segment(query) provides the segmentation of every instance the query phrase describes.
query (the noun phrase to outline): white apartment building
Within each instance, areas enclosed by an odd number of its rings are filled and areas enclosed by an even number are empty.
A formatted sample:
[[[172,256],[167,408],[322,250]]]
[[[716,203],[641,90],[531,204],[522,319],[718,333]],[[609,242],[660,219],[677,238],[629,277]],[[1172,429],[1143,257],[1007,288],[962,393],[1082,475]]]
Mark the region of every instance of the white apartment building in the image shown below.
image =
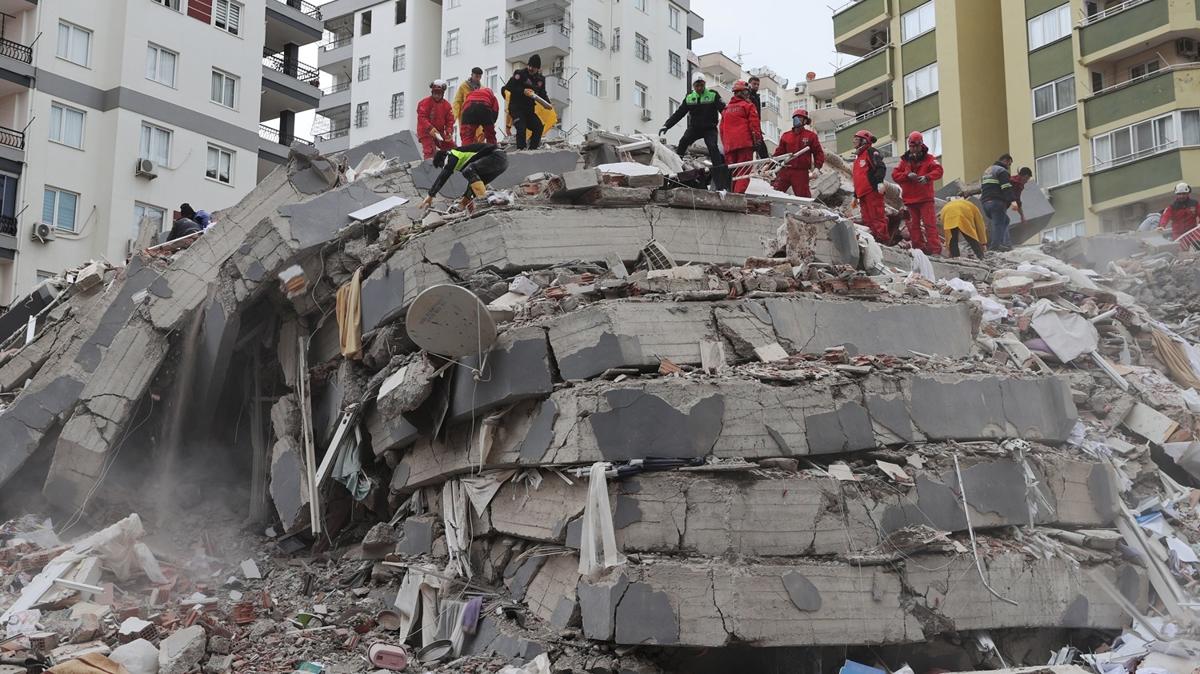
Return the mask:
[[[173,213],[183,201],[211,212],[232,205],[255,186],[259,173],[285,160],[293,132],[294,113],[315,107],[320,97],[315,71],[298,64],[298,45],[319,40],[322,26],[317,8],[301,0],[0,0],[0,248],[0,302],[6,305],[44,278],[93,258],[122,264],[143,221],[156,228],[169,228]]]
[[[805,81],[796,83],[785,92],[782,109],[783,123],[790,124],[786,116],[796,109],[803,108],[809,111],[812,122],[812,128],[819,136],[824,150],[828,153],[836,153],[840,151],[848,151],[852,148],[838,148],[835,130],[838,124],[852,118],[854,114],[843,110],[834,103],[833,99],[836,94],[834,76],[819,78],[814,73],[809,73]]]
[[[328,83],[313,129],[317,145],[324,152],[338,151],[406,129],[415,129],[415,104],[427,95],[429,82],[440,77],[451,83],[448,98],[476,65],[485,71],[484,83],[499,92],[514,70],[524,66],[531,54],[540,54],[547,77],[547,92],[561,119],[558,130],[548,130],[547,138],[559,134],[578,142],[591,129],[654,134],[687,93],[691,42],[703,35],[703,20],[690,10],[690,0],[335,0],[322,6],[327,36],[319,51],[318,64]],[[682,127],[672,133],[678,139]]]

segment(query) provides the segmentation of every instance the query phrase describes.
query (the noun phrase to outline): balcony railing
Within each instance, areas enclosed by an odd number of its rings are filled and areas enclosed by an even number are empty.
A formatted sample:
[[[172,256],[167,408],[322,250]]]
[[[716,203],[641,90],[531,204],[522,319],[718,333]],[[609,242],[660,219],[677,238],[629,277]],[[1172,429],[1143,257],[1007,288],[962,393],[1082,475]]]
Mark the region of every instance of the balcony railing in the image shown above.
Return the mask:
[[[322,15],[319,7],[306,0],[275,0],[298,10],[310,17],[316,19],[322,19]]]
[[[270,53],[265,51],[263,64],[271,69],[302,81],[309,82],[319,81],[319,74],[317,70],[296,60],[287,58],[281,53]]]
[[[0,55],[29,64],[32,64],[32,48],[28,46],[6,39],[0,37]]]
[[[350,132],[350,128],[344,128],[332,129],[325,132],[314,135],[314,142],[322,142],[344,137],[348,136]]]
[[[837,125],[834,131],[838,131],[850,127],[878,116],[887,112],[894,107],[894,102],[890,102],[881,106],[862,113]]]
[[[877,55],[886,51],[891,47],[890,43],[887,43],[852,62],[835,70],[834,75],[836,75],[865,62]]]
[[[338,38],[321,44],[319,48],[322,52],[332,51],[348,45],[352,42],[354,36],[346,36],[344,37]]]
[[[259,129],[259,134],[261,138],[276,143],[284,145],[290,145],[296,142],[311,145],[311,141],[293,136],[289,138],[281,137],[280,132],[276,129],[269,126],[260,124]]]
[[[12,129],[6,127],[0,126],[0,145],[2,145],[22,150],[24,150],[25,140],[25,136],[23,132]]]
[[[1172,140],[1159,145],[1143,149],[1130,154],[1095,163],[1089,167],[1086,173],[1090,175],[1095,173],[1127,164],[1149,157],[1164,153],[1184,146],[1179,140]]]
[[[1114,6],[1088,16],[1081,20],[1077,25],[1083,27],[1102,20],[1131,8],[1151,0],[1126,0],[1126,1]]]
[[[0,215],[0,234],[16,236],[18,232],[18,221],[14,216],[4,215]]]
[[[343,81],[345,82],[335,83],[321,90],[324,95],[333,95],[350,89],[352,85],[352,81]]]
[[[565,24],[557,23],[556,24],[542,25],[508,34],[508,42],[515,42],[546,33],[550,30],[557,30],[563,35],[569,37],[571,31]]]

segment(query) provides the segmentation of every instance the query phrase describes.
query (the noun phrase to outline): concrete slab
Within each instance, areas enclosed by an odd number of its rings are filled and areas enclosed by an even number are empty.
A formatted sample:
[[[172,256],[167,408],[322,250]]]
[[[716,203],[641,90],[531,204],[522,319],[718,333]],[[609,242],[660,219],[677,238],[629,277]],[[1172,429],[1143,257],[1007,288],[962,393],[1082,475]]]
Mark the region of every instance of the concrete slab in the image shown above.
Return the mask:
[[[482,360],[476,356],[464,357],[454,370],[451,403],[447,418],[452,423],[483,415],[495,409],[523,400],[548,396],[553,389],[551,357],[545,331],[539,327],[527,327],[505,332]],[[481,370],[477,378],[474,370]]]
[[[508,169],[489,185],[494,189],[509,189],[523,182],[526,177],[541,172],[560,174],[575,170],[580,160],[580,154],[574,150],[547,150],[521,151],[510,150],[505,152],[508,160]],[[434,168],[431,161],[426,161],[412,169],[412,178],[415,185],[422,193],[426,193],[441,170]],[[460,173],[455,173],[440,192],[441,196],[456,198],[462,196],[467,188],[465,180]]]

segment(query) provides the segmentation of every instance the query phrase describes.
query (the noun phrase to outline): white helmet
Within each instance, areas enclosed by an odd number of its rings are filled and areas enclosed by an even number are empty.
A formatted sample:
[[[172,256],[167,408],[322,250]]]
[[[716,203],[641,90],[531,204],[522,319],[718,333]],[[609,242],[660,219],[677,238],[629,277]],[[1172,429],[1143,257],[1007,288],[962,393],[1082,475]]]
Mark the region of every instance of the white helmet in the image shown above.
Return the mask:
[[[1191,192],[1191,188],[1187,182],[1181,182],[1176,185],[1174,192],[1177,195],[1188,194]]]
[[[697,82],[706,82],[705,75],[701,72],[697,71],[692,78],[692,84],[695,84]]]
[[[430,84],[431,88],[439,88],[445,91],[448,87],[448,82],[443,79],[437,79]]]

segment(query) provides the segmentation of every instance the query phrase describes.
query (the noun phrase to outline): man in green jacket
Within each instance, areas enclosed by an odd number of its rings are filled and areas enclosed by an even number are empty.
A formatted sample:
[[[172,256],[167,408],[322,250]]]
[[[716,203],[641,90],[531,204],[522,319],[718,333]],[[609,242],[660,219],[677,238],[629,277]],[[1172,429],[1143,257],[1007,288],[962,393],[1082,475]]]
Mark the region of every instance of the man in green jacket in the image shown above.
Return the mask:
[[[692,143],[700,139],[704,140],[711,161],[714,167],[724,165],[724,159],[718,144],[718,127],[721,113],[726,105],[717,92],[706,88],[706,84],[703,74],[697,73],[693,80],[693,91],[686,96],[683,102],[668,119],[660,131],[660,136],[664,135],[687,114],[688,118],[687,128],[677,147],[677,154],[683,156]]]
[[[441,170],[431,187],[427,196],[421,203],[422,208],[430,207],[434,199],[456,171],[461,172],[469,184],[460,202],[460,207],[473,211],[473,198],[485,198],[487,184],[493,181],[507,170],[508,164],[506,154],[495,145],[482,143],[475,143],[438,152],[433,159],[433,165]]]

